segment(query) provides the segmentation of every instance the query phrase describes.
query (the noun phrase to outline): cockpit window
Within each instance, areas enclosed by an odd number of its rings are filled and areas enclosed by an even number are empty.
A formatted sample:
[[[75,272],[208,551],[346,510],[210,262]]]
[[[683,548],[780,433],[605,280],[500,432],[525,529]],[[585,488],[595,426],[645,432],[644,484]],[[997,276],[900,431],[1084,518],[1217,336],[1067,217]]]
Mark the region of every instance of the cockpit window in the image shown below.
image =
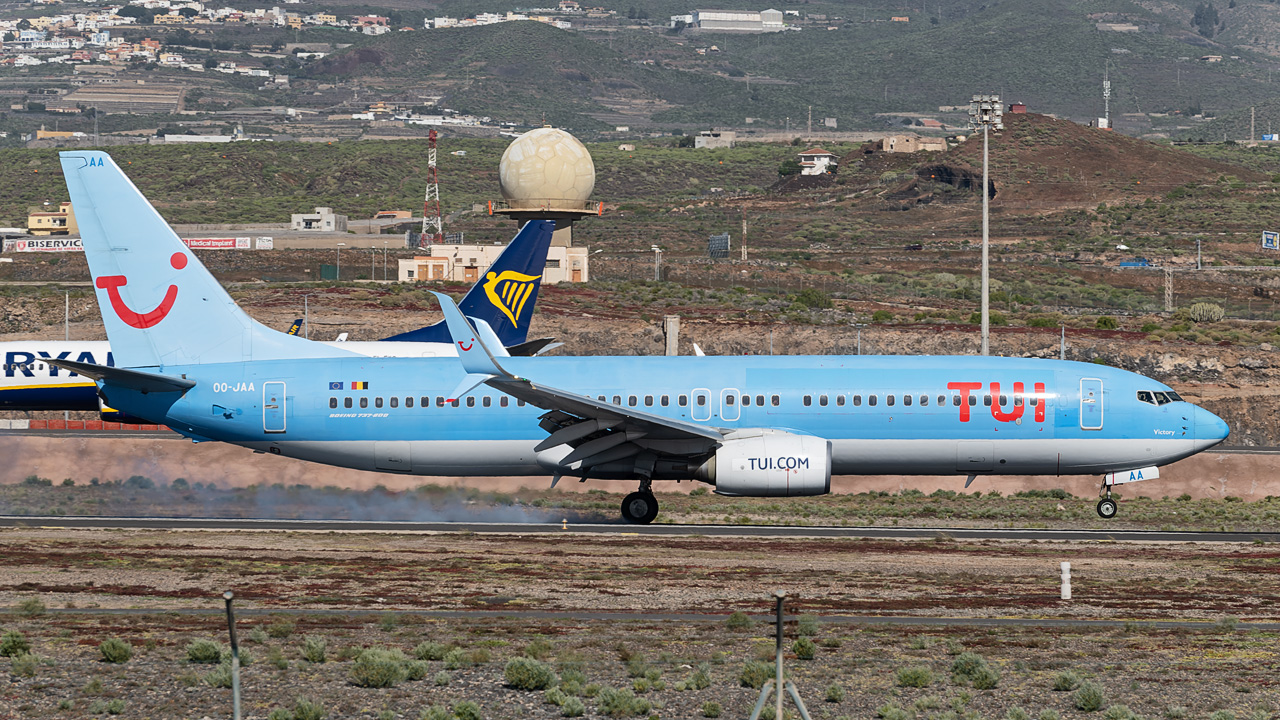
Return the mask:
[[[1171,400],[1168,397],[1165,392],[1155,392],[1154,394],[1157,404],[1160,405],[1168,404]]]
[[[1170,401],[1177,402],[1181,402],[1184,400],[1175,392],[1171,390],[1165,392]]]
[[[1137,391],[1137,401],[1154,405],[1157,404],[1156,403],[1152,393],[1149,391]]]

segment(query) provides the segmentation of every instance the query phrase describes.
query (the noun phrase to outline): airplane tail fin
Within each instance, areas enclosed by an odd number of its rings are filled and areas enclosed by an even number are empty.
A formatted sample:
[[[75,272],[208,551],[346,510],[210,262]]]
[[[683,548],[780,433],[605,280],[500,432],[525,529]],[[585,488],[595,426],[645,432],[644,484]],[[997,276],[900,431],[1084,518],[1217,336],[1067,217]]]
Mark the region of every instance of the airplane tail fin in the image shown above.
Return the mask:
[[[62,168],[81,233],[99,305],[117,366],[133,368],[270,359],[347,356],[351,353],[266,328],[243,312],[106,152],[77,150],[60,153]]]
[[[464,315],[487,322],[503,346],[518,345],[527,341],[530,320],[534,311],[555,223],[547,220],[534,220],[526,223],[508,246],[458,304]],[[445,321],[387,338],[388,341],[431,342],[451,343],[452,339]]]

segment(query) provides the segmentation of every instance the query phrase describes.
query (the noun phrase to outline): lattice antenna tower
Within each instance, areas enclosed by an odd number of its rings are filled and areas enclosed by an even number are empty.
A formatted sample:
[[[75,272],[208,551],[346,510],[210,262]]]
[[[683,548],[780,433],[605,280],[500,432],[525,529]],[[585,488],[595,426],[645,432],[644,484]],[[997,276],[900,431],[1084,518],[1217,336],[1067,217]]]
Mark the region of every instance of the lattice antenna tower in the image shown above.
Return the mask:
[[[438,133],[434,129],[429,132],[428,157],[428,177],[424,203],[422,232],[420,245],[425,247],[429,243],[443,243],[443,225],[440,207],[437,165],[437,145]]]

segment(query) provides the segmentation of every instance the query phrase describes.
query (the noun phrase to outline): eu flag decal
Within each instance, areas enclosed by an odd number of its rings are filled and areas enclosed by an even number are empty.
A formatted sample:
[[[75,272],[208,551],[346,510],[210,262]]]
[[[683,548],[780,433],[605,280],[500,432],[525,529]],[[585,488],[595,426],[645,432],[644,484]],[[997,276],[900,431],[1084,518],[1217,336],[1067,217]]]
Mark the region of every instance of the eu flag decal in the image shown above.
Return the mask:
[[[329,390],[344,390],[344,382],[329,382]]]

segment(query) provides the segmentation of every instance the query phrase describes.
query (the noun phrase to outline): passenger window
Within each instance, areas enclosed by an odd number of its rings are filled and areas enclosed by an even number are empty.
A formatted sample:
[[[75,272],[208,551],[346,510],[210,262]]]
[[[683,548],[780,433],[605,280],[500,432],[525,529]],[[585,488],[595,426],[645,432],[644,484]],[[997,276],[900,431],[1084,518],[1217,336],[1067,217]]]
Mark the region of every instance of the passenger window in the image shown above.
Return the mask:
[[[700,395],[696,397],[697,406],[701,407],[706,406],[707,402],[707,397],[704,395]]]
[[[1036,395],[1029,396],[1029,403],[1032,408],[1037,407],[1039,403],[1039,399]]]
[[[391,397],[389,400],[390,408],[397,408],[399,404],[397,397]]]
[[[368,397],[361,397],[359,400],[359,405],[362,409],[368,407]]]
[[[803,397],[802,404],[807,407],[812,405],[812,395],[804,395]]]
[[[984,406],[990,407],[992,404],[992,396],[989,394],[984,394],[983,398],[983,402]]]
[[[1015,393],[1013,399],[1015,408],[1023,405],[1023,395],[1019,393]]]
[[[602,402],[603,402],[606,400],[606,396],[603,395],[599,395],[597,399]]]
[[[771,396],[771,405],[775,407],[780,406],[780,396],[775,394]]]
[[[449,402],[450,407],[457,408],[460,406],[460,402],[458,399],[454,399]]]
[[[908,394],[904,394],[903,398],[903,402],[904,406],[912,406],[912,396]]]
[[[861,406],[862,402],[862,396],[859,394],[854,394],[852,397],[852,404],[856,407]]]
[[[632,395],[628,397],[628,405],[632,407],[636,406],[638,401],[637,400],[637,396]]]
[[[946,402],[946,396],[941,394],[937,395],[937,406],[941,407],[945,406]]]
[[[375,408],[383,408],[383,399],[380,397],[375,397],[374,404]]]
[[[894,406],[895,402],[895,396],[892,394],[888,394],[886,397],[886,406]]]
[[[751,396],[747,395],[743,395],[741,398],[741,405],[745,407],[746,406],[750,406],[751,402]]]
[[[653,406],[654,399],[652,395],[646,395],[644,398],[644,404],[647,408]]]
[[[525,402],[524,400],[518,400],[517,405],[519,407],[524,407],[526,403]]]
[[[844,394],[836,395],[835,401],[837,406],[844,407],[846,400]]]
[[[467,407],[472,408],[470,407],[475,407],[475,396],[468,396],[466,400]]]
[[[620,406],[623,403],[620,395],[613,396],[612,404]]]
[[[954,406],[959,407],[961,404],[961,397],[958,395],[952,395],[952,401]]]
[[[929,402],[929,396],[922,394],[919,399],[920,406],[928,406]]]
[[[725,395],[724,401],[726,406],[734,406],[735,397],[734,395]]]
[[[756,405],[762,407],[765,405],[765,395],[756,395]]]
[[[482,399],[482,403],[483,407],[491,407],[492,400],[490,396],[484,396]]]
[[[1008,396],[1002,393],[999,397],[999,403],[1001,407],[1008,406]]]
[[[348,408],[352,408],[352,397],[344,397],[344,407],[350,409]]]
[[[868,406],[875,407],[878,403],[878,396],[875,394],[870,394],[868,397]]]
[[[660,398],[660,404],[663,408],[669,406],[669,395],[661,395]]]
[[[422,408],[426,408],[430,406],[430,397],[425,396],[420,399],[420,405]],[[443,403],[437,403],[438,406]]]
[[[828,396],[824,394],[819,396],[819,405],[824,407],[828,405]]]
[[[414,398],[410,396],[405,398],[405,408],[414,408]]]
[[[441,396],[437,396],[435,403],[436,407],[444,407],[445,403],[445,399]]]
[[[499,406],[505,408],[509,406],[509,398],[506,396],[502,396],[499,400]]]
[[[336,397],[331,397],[329,403],[329,407],[332,409],[336,409],[338,406],[338,401]]]
[[[968,402],[969,406],[973,407],[977,405],[977,396],[971,393],[968,397]],[[989,403],[989,395],[988,397],[988,405]]]
[[[678,396],[678,406],[683,407],[687,406],[688,402],[688,398],[687,395],[682,394]]]

